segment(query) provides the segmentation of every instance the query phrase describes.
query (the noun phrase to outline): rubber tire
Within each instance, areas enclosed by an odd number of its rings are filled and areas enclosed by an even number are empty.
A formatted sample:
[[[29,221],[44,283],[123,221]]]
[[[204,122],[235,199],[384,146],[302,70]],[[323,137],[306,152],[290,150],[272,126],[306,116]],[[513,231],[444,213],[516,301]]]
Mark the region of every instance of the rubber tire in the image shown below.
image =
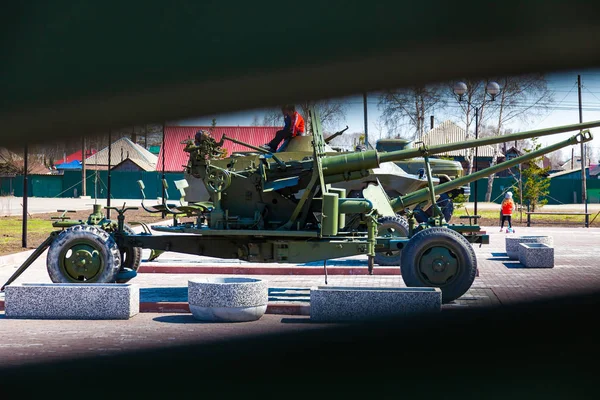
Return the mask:
[[[69,228],[62,231],[52,243],[49,248],[47,256],[47,269],[51,280],[55,283],[114,283],[115,277],[121,266],[121,259],[118,247],[111,235],[103,230],[95,226],[85,224],[81,224]],[[72,278],[65,274],[61,269],[59,260],[61,256],[61,252],[65,247],[69,247],[82,239],[97,243],[97,249],[104,262],[104,268],[93,278],[85,281]]]
[[[381,231],[383,230],[392,228],[400,233],[400,236],[405,237],[409,237],[409,227],[407,219],[401,216],[388,217],[378,218],[378,222],[382,225],[378,225],[378,236],[382,236],[386,233]],[[402,250],[398,250],[395,255],[390,256],[380,252],[376,253],[374,259],[375,263],[381,266],[400,266],[401,260]]]
[[[122,266],[118,273],[116,277],[116,283],[127,283],[137,275],[137,271],[141,263],[142,251],[142,247],[127,247],[123,249],[120,249],[120,253],[122,262]],[[135,231],[128,225],[124,224],[124,231],[129,235],[136,235]],[[133,272],[126,275],[122,273],[126,271]],[[128,276],[127,278],[119,279],[119,276]]]
[[[454,209],[454,205],[452,200],[447,193],[441,194],[436,202],[442,211],[442,213],[446,222],[449,223],[453,215]],[[426,211],[417,206],[414,211],[415,217],[418,223],[422,223],[427,222],[433,213],[433,207],[429,207]]]
[[[442,303],[448,303],[457,299],[467,292],[474,282],[477,270],[477,259],[472,246],[460,233],[444,227],[431,227],[419,232],[412,237],[402,251],[401,272],[403,280],[408,287],[439,287],[442,292]],[[435,247],[445,247],[454,253],[458,260],[458,273],[446,284],[442,286],[435,286],[424,280],[418,271],[419,261],[424,253],[430,248]]]
[[[127,247],[123,249],[120,249],[122,262],[122,269],[128,268],[133,270],[137,272],[141,263],[142,253],[142,247]],[[136,235],[135,231],[128,225],[124,224],[124,231],[129,235]]]

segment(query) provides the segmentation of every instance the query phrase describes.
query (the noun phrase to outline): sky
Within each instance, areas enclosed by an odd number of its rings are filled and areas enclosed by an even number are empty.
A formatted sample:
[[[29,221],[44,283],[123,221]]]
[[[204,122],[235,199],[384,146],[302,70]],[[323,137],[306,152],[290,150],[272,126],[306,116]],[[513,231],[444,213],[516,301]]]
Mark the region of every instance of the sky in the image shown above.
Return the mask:
[[[516,132],[579,123],[579,106],[577,82],[577,76],[581,75],[581,88],[582,118],[583,122],[600,120],[600,68],[590,70],[577,70],[566,72],[547,74],[548,87],[553,93],[554,100],[548,111],[534,116],[527,123],[516,121],[507,126]],[[255,116],[261,121],[265,110],[258,109],[235,113],[217,115],[200,118],[192,118],[180,121],[171,121],[172,125],[181,125],[204,126],[210,125],[213,118],[217,119],[217,126],[250,126]],[[363,94],[337,99],[346,105],[346,116],[345,121],[341,121],[339,129],[349,126],[348,133],[363,132],[365,120]],[[380,137],[386,137],[387,133],[380,120],[381,113],[377,105],[377,94],[367,94],[367,111],[368,133],[371,144]],[[600,127],[590,130],[597,138],[587,144],[589,150],[600,158]],[[570,132],[540,138],[539,142],[543,145],[552,144],[572,136],[576,132]],[[460,125],[463,124],[457,116],[445,115],[434,115],[435,126],[449,118]],[[564,155],[570,157],[571,147],[562,149]],[[579,146],[571,146],[576,155],[580,154]]]

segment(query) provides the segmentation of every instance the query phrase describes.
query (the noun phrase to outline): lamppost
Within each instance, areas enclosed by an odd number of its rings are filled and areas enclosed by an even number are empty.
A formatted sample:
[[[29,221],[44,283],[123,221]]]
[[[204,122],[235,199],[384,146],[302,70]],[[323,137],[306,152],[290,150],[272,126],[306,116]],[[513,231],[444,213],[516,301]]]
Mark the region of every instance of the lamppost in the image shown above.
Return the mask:
[[[472,103],[470,95],[466,100],[463,97],[468,89],[467,85],[463,82],[457,82],[454,86],[453,90],[459,102],[466,101],[468,105],[474,107],[475,111],[475,139],[478,139],[479,113],[485,102],[488,95],[490,96],[491,101],[494,101],[496,97],[500,92],[500,87],[498,83],[491,81],[487,83],[485,90],[485,96],[481,104],[478,106]],[[477,215],[477,209],[478,181],[474,180],[474,190],[475,194],[474,199],[474,215]],[[478,146],[475,147],[474,164],[475,172],[478,172]]]

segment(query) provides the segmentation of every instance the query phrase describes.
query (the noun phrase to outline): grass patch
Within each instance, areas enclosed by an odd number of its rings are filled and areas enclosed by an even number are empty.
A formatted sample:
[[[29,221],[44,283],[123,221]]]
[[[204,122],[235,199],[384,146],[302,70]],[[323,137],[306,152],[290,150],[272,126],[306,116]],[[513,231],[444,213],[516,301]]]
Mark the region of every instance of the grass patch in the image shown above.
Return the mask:
[[[23,222],[22,218],[14,217],[4,217],[0,222],[0,231],[4,235],[8,235],[21,234]],[[37,219],[33,218],[33,219],[27,218],[27,228],[28,232],[37,233],[42,232],[46,232],[48,233],[53,230],[52,225],[52,221]]]
[[[540,226],[557,226],[566,227],[564,226],[580,227],[584,226],[585,219],[585,215],[531,215],[531,227]],[[479,221],[479,225],[489,226],[500,225],[500,209],[496,210],[478,210],[478,214],[482,217]],[[527,222],[527,215],[523,211],[521,223],[521,213],[517,211],[512,216],[512,221],[513,225],[522,226],[526,226]],[[459,219],[459,217],[468,215],[464,209],[457,209],[454,213],[451,223],[457,224],[462,223],[468,224],[468,219]],[[591,227],[600,227],[600,216],[589,226]],[[589,221],[592,221],[594,215],[590,215]]]

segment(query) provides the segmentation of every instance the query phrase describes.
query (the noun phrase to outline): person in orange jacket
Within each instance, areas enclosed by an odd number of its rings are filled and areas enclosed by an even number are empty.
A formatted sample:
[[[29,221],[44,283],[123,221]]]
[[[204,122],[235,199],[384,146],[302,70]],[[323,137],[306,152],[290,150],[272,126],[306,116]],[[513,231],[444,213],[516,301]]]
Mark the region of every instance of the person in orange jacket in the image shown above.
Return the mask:
[[[507,192],[504,199],[501,204],[501,223],[500,232],[502,232],[504,225],[505,221],[509,222],[508,223],[508,230],[512,230],[511,216],[515,208],[515,204],[512,198],[512,192]]]
[[[275,137],[268,143],[260,147],[275,153],[281,142],[288,139],[304,134],[305,124],[303,117],[295,110],[295,105],[286,105],[282,107],[282,112],[284,116],[284,126],[282,130],[277,131]]]

